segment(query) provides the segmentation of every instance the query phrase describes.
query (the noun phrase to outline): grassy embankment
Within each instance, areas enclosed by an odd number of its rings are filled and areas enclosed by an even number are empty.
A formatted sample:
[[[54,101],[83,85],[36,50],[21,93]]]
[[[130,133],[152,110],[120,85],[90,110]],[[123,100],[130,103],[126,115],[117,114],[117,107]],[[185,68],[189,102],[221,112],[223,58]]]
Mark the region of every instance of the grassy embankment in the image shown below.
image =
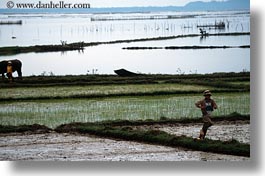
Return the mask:
[[[148,131],[140,130],[135,130],[130,127],[120,127],[90,124],[69,124],[67,125],[63,125],[56,128],[56,132],[63,132],[70,131],[77,132],[85,134],[90,134],[99,136],[104,137],[108,137],[120,139],[125,140],[130,140],[149,143],[169,146],[174,147],[182,147],[194,150],[209,152],[242,156],[250,156],[250,144],[242,144],[235,140],[229,141],[219,141],[207,139],[203,141],[199,141],[195,140],[191,137],[183,136],[178,136],[172,135],[162,131],[156,130],[146,130]]]
[[[250,72],[243,72],[239,73],[224,73],[202,74],[192,74],[184,75],[186,74],[170,75],[152,75],[144,74],[140,76],[132,77],[122,77],[115,75],[84,75],[74,76],[70,75],[64,76],[37,76],[23,77],[23,80],[15,80],[15,83],[9,84],[7,79],[5,80],[0,80],[0,88],[4,89],[5,88],[11,89],[20,88],[25,88],[54,87],[89,86],[122,86],[127,87],[125,86],[140,85],[137,87],[152,85],[158,85],[161,87],[165,86],[166,87],[174,87],[170,85],[186,85],[180,90],[174,90],[171,93],[177,94],[188,93],[198,93],[195,86],[203,86],[215,88],[217,92],[246,92],[250,90]],[[195,91],[190,90],[192,85]],[[156,94],[154,90],[154,94]],[[170,95],[170,91],[168,92]]]
[[[163,49],[172,50],[189,49],[193,49],[191,50],[198,49],[220,49],[237,48],[250,48],[250,45],[231,46],[199,46],[193,45],[195,46],[174,46],[158,47],[136,47],[138,46],[132,47],[125,47],[121,49],[132,50],[146,50]]]
[[[104,44],[114,44],[121,43],[140,42],[149,41],[164,40],[180,38],[193,37],[199,37],[202,35],[198,34],[190,34],[186,35],[168,36],[164,37],[144,38],[137,39],[121,40],[110,41],[102,42],[92,42],[86,43],[82,42],[66,44],[62,45],[39,45],[24,47],[15,46],[5,47],[1,47],[0,50],[0,55],[13,55],[21,53],[38,52],[46,52],[61,51],[80,50],[84,49],[84,47],[101,45]],[[209,37],[212,36],[233,36],[246,35],[250,35],[250,33],[248,32],[238,32],[236,33],[220,33],[206,35]],[[181,48],[184,49],[190,49],[189,46],[185,46],[189,48]],[[249,46],[243,46],[244,47],[242,48],[247,47]],[[170,49],[174,49],[172,48],[167,48]]]

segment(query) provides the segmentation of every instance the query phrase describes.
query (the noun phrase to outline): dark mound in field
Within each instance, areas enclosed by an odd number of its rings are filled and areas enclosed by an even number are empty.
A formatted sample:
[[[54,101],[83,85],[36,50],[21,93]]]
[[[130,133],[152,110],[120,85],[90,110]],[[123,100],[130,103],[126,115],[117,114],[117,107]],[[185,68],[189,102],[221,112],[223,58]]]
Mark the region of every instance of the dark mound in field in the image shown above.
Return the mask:
[[[118,70],[114,70],[115,73],[120,76],[126,77],[137,76],[142,75],[140,74],[139,74],[129,71],[125,69],[120,69]]]
[[[17,132],[21,133],[25,132],[40,133],[46,133],[51,131],[51,129],[43,125],[35,124],[31,125],[27,125],[15,126],[4,126],[0,125],[0,133],[8,133]]]

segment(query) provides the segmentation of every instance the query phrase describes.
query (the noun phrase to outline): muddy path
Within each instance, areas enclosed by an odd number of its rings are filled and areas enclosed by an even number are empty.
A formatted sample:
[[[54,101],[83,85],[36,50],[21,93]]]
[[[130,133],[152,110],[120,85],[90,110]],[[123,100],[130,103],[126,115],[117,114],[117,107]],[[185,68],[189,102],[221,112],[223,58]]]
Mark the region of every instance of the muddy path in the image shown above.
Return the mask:
[[[250,121],[246,120],[242,121],[241,120],[237,120],[235,121],[224,121],[216,122],[213,126],[208,129],[206,137],[210,139],[215,140],[228,141],[234,139],[242,143],[246,143],[250,144]],[[148,126],[147,125],[134,127],[135,128],[143,130],[151,129],[164,131],[170,134],[175,134],[173,135],[179,136],[183,135],[195,138],[199,136],[199,132],[202,127],[202,123],[185,124],[179,123],[175,123],[177,124],[154,125]]]
[[[62,133],[62,134],[51,132],[53,133],[21,135],[23,134],[16,134],[0,136],[0,160],[27,160],[60,161],[138,161],[188,161],[192,160],[199,161],[213,161],[218,160],[239,161],[248,160],[250,158],[227,155],[216,154],[210,153],[186,150],[182,148],[174,148],[140,143],[134,142],[100,138],[93,136],[85,136],[78,134],[70,134]]]
[[[100,138],[95,136],[76,134],[61,133],[49,132],[51,133],[35,134],[19,133],[0,134],[0,160],[30,160],[73,161],[80,161],[84,160],[89,161],[191,161],[214,161],[218,160],[237,161],[249,160],[251,158],[228,155],[217,154],[197,151],[193,151],[181,148],[176,148],[147,144],[136,142],[118,140],[112,139]],[[242,121],[228,122],[224,121],[222,122],[218,122],[213,126],[210,129],[207,137],[212,139],[225,140],[235,139],[241,142],[250,143],[249,121]],[[157,129],[165,131],[172,134],[197,137],[198,132],[202,124],[198,123],[194,124],[167,124],[163,125],[139,126],[133,128],[150,129]]]

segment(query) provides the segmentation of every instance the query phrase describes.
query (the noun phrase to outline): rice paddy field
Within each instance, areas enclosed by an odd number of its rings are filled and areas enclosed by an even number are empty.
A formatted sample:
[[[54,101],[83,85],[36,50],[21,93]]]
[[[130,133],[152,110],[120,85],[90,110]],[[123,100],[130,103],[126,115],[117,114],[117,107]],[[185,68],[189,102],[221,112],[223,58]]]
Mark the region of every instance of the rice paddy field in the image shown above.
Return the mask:
[[[130,98],[132,97],[119,98],[97,99],[77,99],[57,100],[53,101],[49,100],[37,101],[28,101],[5,103],[1,103],[0,113],[2,125],[7,125],[38,124],[45,125],[52,128],[65,123],[76,122],[90,122],[110,120],[133,120],[160,119],[161,117],[174,118],[194,118],[202,116],[200,110],[195,108],[194,103],[202,98],[200,96],[190,95],[184,95],[180,96],[141,97]],[[220,94],[213,96],[220,108],[213,113],[217,116],[230,114],[234,112],[237,112],[241,114],[249,114],[249,94],[243,93],[237,93],[233,94]]]
[[[22,20],[23,25],[3,25],[0,49],[0,60],[12,60],[14,56],[23,62],[23,78],[10,83],[4,76],[0,81],[0,160],[107,160],[140,160],[144,161],[165,160],[203,160],[250,160],[250,61],[250,15],[248,11],[210,12],[192,12],[140,13],[88,14],[72,14],[2,15],[1,18]],[[210,89],[219,108],[213,112],[212,120],[216,124],[208,131],[206,140],[196,140],[202,124],[201,110],[195,107],[195,103],[203,98],[203,93],[205,89]],[[223,22],[226,26],[221,29],[206,29],[207,35],[199,33],[199,26],[211,25]],[[127,69],[135,74],[118,74],[117,70]],[[147,146],[143,143],[153,144]]]
[[[50,85],[38,87],[38,85],[29,87],[23,85],[23,81],[27,81],[32,78],[25,78],[17,87],[15,82],[13,87],[8,87],[2,86],[7,83],[1,83],[0,100],[0,125],[15,125],[13,126],[24,125],[39,124],[54,128],[59,125],[74,122],[91,122],[121,120],[148,120],[146,119],[158,120],[165,117],[170,119],[191,118],[201,118],[201,111],[195,107],[194,103],[202,99],[202,92],[206,89],[212,90],[213,94],[212,98],[216,101],[218,108],[213,114],[215,116],[224,116],[236,112],[243,115],[250,115],[250,97],[249,90],[244,88],[249,87],[249,81],[247,80],[248,74],[239,75],[229,78],[225,78],[227,75],[220,78],[220,75],[212,78],[208,83],[203,81],[205,75],[201,75],[202,82],[198,82],[198,78],[195,79],[191,77],[177,75],[170,77],[170,80],[174,79],[184,79],[187,83],[165,83],[165,78],[154,83],[128,84],[123,83],[115,84],[98,85],[95,83],[91,85],[70,86],[66,85]],[[225,86],[230,78],[230,86]],[[222,87],[220,80],[225,80]],[[135,80],[140,79],[136,77]]]
[[[6,88],[2,88],[0,94],[0,98],[11,99],[15,99],[22,98],[26,99],[49,98],[61,97],[63,98],[75,96],[91,96],[95,95],[102,96],[107,95],[130,94],[134,93],[135,94],[153,92],[170,92],[183,91],[181,90],[188,91],[200,91],[209,88],[209,86],[188,85],[178,84],[147,84],[143,85],[143,84],[139,85],[135,84],[130,84],[126,85],[103,85],[81,86],[69,86],[41,87],[34,87],[12,88],[14,89]]]

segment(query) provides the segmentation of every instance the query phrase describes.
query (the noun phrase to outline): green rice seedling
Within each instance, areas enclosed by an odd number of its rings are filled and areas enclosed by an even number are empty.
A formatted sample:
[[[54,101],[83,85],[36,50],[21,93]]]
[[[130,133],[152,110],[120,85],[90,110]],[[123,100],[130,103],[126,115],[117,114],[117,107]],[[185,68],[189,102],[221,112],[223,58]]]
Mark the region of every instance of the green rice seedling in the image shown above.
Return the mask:
[[[13,89],[7,88],[1,88],[0,94],[0,98],[5,100],[14,99],[25,99],[23,100],[32,99],[52,99],[56,97],[65,98],[85,97],[94,96],[94,97],[98,96],[119,95],[127,95],[134,94],[134,95],[146,93],[153,93],[160,92],[169,93],[173,93],[177,91],[181,91],[185,90],[186,92],[191,91],[196,91],[200,92],[211,87],[207,86],[192,85],[174,84],[147,84],[143,85],[135,84],[128,84],[124,85],[105,85],[75,86],[39,87],[25,87],[11,88]]]
[[[110,120],[115,120],[119,119],[124,120],[134,120],[159,119],[162,117],[179,119],[177,118],[192,118],[201,117],[201,111],[195,107],[194,103],[202,98],[201,96],[189,95],[190,96],[182,95],[176,96],[160,96],[138,97],[127,97],[99,99],[77,99],[55,100],[33,101],[10,102],[4,103],[2,101],[0,108],[0,125],[16,125],[27,124],[27,125],[36,123],[50,127],[54,127],[64,123],[79,122],[92,122]],[[250,114],[250,100],[249,93],[233,93],[231,94],[217,94],[213,97],[218,105],[218,110],[214,111],[214,116],[227,115],[236,112],[243,114]]]

